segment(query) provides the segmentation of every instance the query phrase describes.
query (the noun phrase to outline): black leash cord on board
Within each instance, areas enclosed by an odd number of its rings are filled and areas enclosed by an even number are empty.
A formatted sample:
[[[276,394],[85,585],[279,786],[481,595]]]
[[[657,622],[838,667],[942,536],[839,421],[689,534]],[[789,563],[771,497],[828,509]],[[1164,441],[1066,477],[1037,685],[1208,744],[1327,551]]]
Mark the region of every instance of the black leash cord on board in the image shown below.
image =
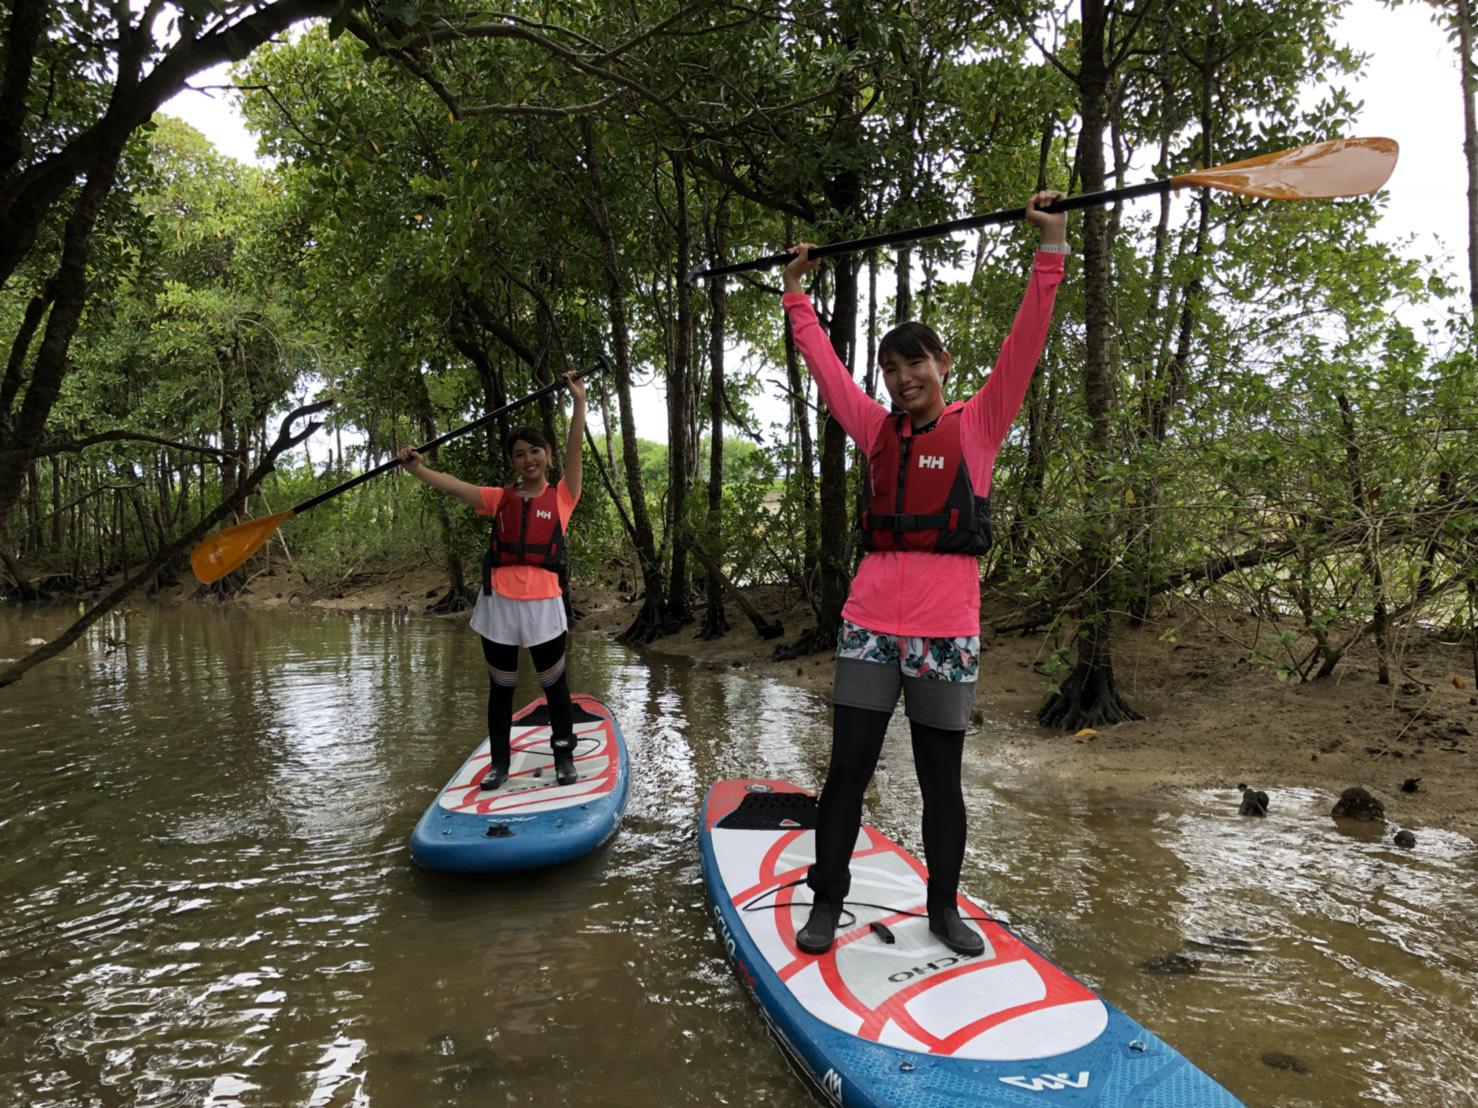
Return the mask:
[[[781,891],[804,884],[807,879],[803,877],[762,892],[741,907],[741,911],[747,912],[809,906],[809,902],[778,903],[760,904],[763,899],[777,894]],[[869,907],[888,914],[927,919],[927,912],[919,912],[866,902],[844,900],[840,913],[851,917],[851,922],[847,926],[853,926],[857,921],[855,914],[846,907],[849,903],[858,907]],[[868,925],[884,942],[891,943],[893,939],[890,931],[877,920]],[[961,915],[961,919],[1005,925],[1005,921],[992,916]]]

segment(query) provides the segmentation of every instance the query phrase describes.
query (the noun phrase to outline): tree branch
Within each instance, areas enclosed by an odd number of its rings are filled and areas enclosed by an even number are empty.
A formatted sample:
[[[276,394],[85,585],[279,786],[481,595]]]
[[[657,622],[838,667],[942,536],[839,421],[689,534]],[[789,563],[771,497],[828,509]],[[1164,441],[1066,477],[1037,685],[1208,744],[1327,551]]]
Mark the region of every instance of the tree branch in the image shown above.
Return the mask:
[[[4,74],[0,81],[0,179],[4,179],[19,161],[23,147],[22,141],[32,70],[37,47],[46,25],[48,12],[51,6],[46,0],[15,0],[10,6],[11,13],[6,36],[6,64]]]
[[[0,282],[6,281],[29,251],[45,215],[77,178],[109,163],[136,129],[148,121],[161,105],[184,87],[191,75],[216,65],[241,60],[263,43],[305,19],[326,15],[356,0],[282,0],[264,6],[248,16],[195,39],[184,39],[171,48],[149,74],[138,81],[117,83],[103,116],[68,140],[62,148],[16,175],[0,178],[0,243]],[[120,28],[120,65],[126,62],[129,35],[126,24]]]
[[[182,451],[203,454],[219,458],[238,457],[244,454],[244,450],[225,450],[166,439],[159,436],[123,430],[114,430],[93,435],[83,439],[42,445],[34,449],[16,448],[0,451],[0,458],[15,455],[24,455],[31,460],[64,453],[76,453],[99,443],[121,441],[138,441],[151,443]]]
[[[223,500],[193,527],[173,540],[163,544],[148,561],[80,617],[61,634],[0,672],[0,689],[15,683],[31,669],[59,653],[78,640],[88,628],[142,584],[149,580],[178,555],[202,539],[218,523],[237,511],[273,469],[279,456],[305,440],[322,425],[312,420],[297,435],[291,432],[291,424],[299,418],[329,407],[331,400],[298,407],[284,418],[277,438],[258,465],[238,486],[234,492]]]

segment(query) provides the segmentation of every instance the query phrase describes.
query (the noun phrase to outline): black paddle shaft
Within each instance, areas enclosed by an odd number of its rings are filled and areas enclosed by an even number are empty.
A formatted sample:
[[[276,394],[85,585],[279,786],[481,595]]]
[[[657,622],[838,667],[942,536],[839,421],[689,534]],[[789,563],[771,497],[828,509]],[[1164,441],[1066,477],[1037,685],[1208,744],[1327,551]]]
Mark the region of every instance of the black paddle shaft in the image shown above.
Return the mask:
[[[416,448],[418,453],[424,453],[466,433],[485,426],[506,414],[562,387],[564,383],[561,377],[517,400],[512,401],[463,426],[450,431]],[[300,514],[401,464],[397,457],[295,506],[292,510],[294,515]],[[604,355],[597,355],[595,364],[575,374],[581,378],[610,367]]]
[[[897,245],[991,225],[1014,222],[1025,218],[1027,209],[1023,206],[981,215],[970,216],[920,227],[827,244],[813,248],[809,257],[816,259],[853,253],[874,248]],[[1168,191],[1174,186],[1172,180],[1166,179],[1059,199],[1051,205],[1037,210],[1050,213],[1065,212]],[[786,266],[794,257],[793,253],[785,252],[726,266],[694,269],[686,279],[689,285],[695,284],[699,279]]]

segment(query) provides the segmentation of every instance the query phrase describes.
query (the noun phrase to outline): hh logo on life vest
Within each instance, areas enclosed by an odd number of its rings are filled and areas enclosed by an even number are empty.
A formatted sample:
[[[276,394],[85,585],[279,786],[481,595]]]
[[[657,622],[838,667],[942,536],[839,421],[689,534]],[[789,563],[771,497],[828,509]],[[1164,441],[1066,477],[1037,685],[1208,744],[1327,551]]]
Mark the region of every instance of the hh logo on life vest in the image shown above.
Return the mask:
[[[536,518],[543,519],[553,519],[552,513],[546,510],[539,509],[535,511]]]
[[[945,456],[923,455],[919,455],[918,460],[918,465],[921,468],[942,469],[945,467]]]
[[[1001,1077],[999,1081],[1030,1091],[1054,1091],[1066,1088],[1086,1088],[1090,1075],[1089,1071],[1080,1071],[1075,1080],[1065,1073],[1045,1074],[1033,1077],[1017,1076]]]

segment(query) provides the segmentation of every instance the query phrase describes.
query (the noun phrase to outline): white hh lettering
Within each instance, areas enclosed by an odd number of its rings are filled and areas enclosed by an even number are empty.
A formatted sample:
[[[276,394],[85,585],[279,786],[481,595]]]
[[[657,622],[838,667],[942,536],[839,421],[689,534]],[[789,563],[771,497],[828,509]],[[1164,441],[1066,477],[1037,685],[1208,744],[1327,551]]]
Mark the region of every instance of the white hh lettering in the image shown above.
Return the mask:
[[[942,469],[945,467],[945,458],[942,456],[924,455],[919,455],[918,460],[918,465],[921,468]]]
[[[540,519],[552,519],[552,513],[545,510],[536,510],[536,517]]]
[[[1082,1089],[1087,1087],[1090,1075],[1089,1071],[1080,1071],[1075,1079],[1065,1073],[1045,1074],[1033,1077],[1017,1076],[1001,1077],[1000,1081],[1032,1092],[1059,1090],[1070,1087]]]

